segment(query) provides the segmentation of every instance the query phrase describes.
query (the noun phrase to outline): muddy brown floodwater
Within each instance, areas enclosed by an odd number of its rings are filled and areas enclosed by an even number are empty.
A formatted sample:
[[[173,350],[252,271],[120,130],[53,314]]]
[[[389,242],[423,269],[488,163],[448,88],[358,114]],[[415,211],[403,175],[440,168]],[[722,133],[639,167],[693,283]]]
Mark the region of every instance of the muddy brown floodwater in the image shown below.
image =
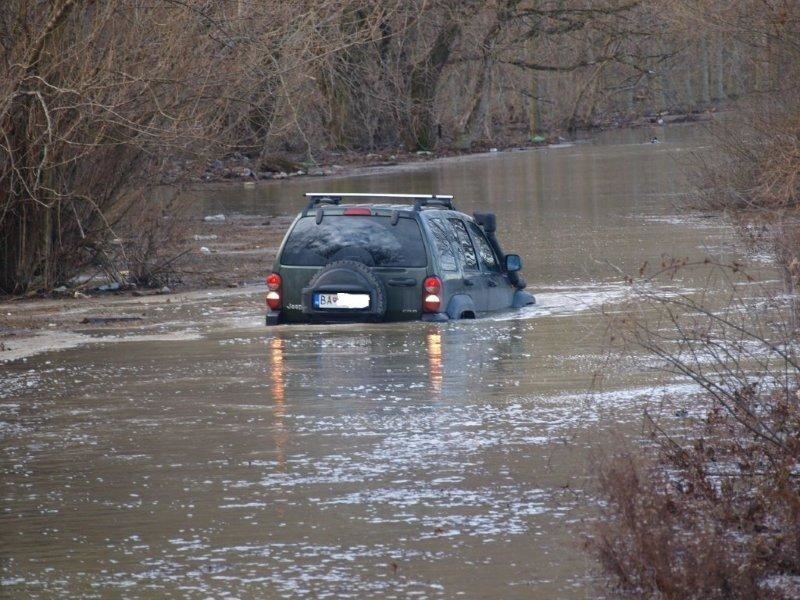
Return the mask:
[[[301,191],[452,192],[461,211],[496,211],[503,246],[522,255],[537,306],[476,321],[460,323],[263,327],[262,289],[230,291],[187,304],[187,312],[149,335],[81,338],[74,346],[0,364],[0,595],[6,597],[352,597],[581,598],[593,595],[593,562],[581,551],[581,537],[596,505],[590,477],[591,457],[640,430],[643,401],[692,393],[686,382],[661,378],[653,391],[654,374],[605,355],[602,311],[616,311],[629,293],[607,261],[627,271],[664,254],[730,256],[735,236],[722,220],[683,216],[675,204],[687,187],[679,162],[707,150],[711,140],[700,127],[675,126],[658,133],[663,143],[649,145],[647,131],[613,132],[583,143],[515,153],[498,153],[340,179],[290,181],[261,187],[197,192],[202,211],[283,215],[301,208]],[[699,282],[675,281],[688,291]]]

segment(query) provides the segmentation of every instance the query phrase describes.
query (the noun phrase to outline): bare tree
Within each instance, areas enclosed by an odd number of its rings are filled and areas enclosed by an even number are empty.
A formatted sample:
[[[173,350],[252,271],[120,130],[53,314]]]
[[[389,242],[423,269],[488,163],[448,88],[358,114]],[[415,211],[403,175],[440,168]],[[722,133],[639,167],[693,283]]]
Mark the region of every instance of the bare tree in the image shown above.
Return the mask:
[[[12,292],[62,283],[87,261],[99,261],[107,251],[106,241],[134,203],[150,201],[152,187],[180,176],[187,168],[187,160],[201,161],[205,156],[239,150],[262,153],[272,139],[305,133],[296,100],[308,86],[305,74],[320,56],[310,45],[319,20],[340,17],[341,11],[331,4],[311,11],[303,2],[206,2],[202,0],[113,0],[101,3],[85,0],[60,0],[49,4],[10,0],[0,7],[0,185],[0,290]],[[339,51],[351,42],[346,36],[327,47],[329,52]]]

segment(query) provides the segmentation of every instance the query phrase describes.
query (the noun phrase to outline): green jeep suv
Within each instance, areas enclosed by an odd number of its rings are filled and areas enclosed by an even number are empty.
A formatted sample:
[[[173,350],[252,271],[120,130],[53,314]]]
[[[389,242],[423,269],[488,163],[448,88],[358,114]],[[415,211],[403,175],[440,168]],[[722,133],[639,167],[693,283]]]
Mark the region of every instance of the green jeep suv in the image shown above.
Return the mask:
[[[267,325],[302,322],[398,321],[409,320],[443,321],[475,317],[487,312],[535,304],[534,296],[524,290],[526,285],[520,274],[521,260],[517,254],[504,254],[495,236],[495,215],[475,213],[474,218],[455,210],[451,196],[435,195],[351,193],[308,193],[309,205],[295,220],[284,238],[267,283]],[[407,202],[406,204],[342,203],[344,197],[362,201]]]

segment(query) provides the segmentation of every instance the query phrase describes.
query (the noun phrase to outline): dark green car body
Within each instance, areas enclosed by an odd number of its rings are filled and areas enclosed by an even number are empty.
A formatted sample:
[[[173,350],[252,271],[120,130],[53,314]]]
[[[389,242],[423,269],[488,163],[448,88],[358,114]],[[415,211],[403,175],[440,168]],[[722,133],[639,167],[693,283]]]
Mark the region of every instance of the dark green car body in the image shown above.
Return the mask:
[[[309,194],[311,202],[289,228],[275,260],[268,299],[267,324],[354,321],[398,321],[417,320],[444,321],[461,318],[474,318],[483,313],[533,304],[534,296],[522,290],[524,284],[518,274],[519,256],[504,255],[493,235],[494,215],[488,215],[491,227],[482,227],[471,217],[453,209],[450,197],[390,195],[414,200],[414,204],[341,204],[341,196],[384,197],[389,195]]]

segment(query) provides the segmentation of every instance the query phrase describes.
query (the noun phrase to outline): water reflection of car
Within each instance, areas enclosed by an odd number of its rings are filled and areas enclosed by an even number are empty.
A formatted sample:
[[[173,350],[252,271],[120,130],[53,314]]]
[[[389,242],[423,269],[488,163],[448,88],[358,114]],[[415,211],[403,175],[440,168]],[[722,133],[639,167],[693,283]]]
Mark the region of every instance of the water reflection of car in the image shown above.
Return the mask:
[[[488,213],[469,216],[454,209],[452,196],[403,194],[309,193],[309,205],[294,221],[284,239],[267,282],[267,324],[302,322],[377,321],[423,320],[436,322],[476,317],[483,313],[534,304],[534,297],[524,290],[526,284],[520,274],[521,260],[517,254],[504,254],[495,235],[495,215]],[[343,198],[410,202],[406,204],[342,203]]]

